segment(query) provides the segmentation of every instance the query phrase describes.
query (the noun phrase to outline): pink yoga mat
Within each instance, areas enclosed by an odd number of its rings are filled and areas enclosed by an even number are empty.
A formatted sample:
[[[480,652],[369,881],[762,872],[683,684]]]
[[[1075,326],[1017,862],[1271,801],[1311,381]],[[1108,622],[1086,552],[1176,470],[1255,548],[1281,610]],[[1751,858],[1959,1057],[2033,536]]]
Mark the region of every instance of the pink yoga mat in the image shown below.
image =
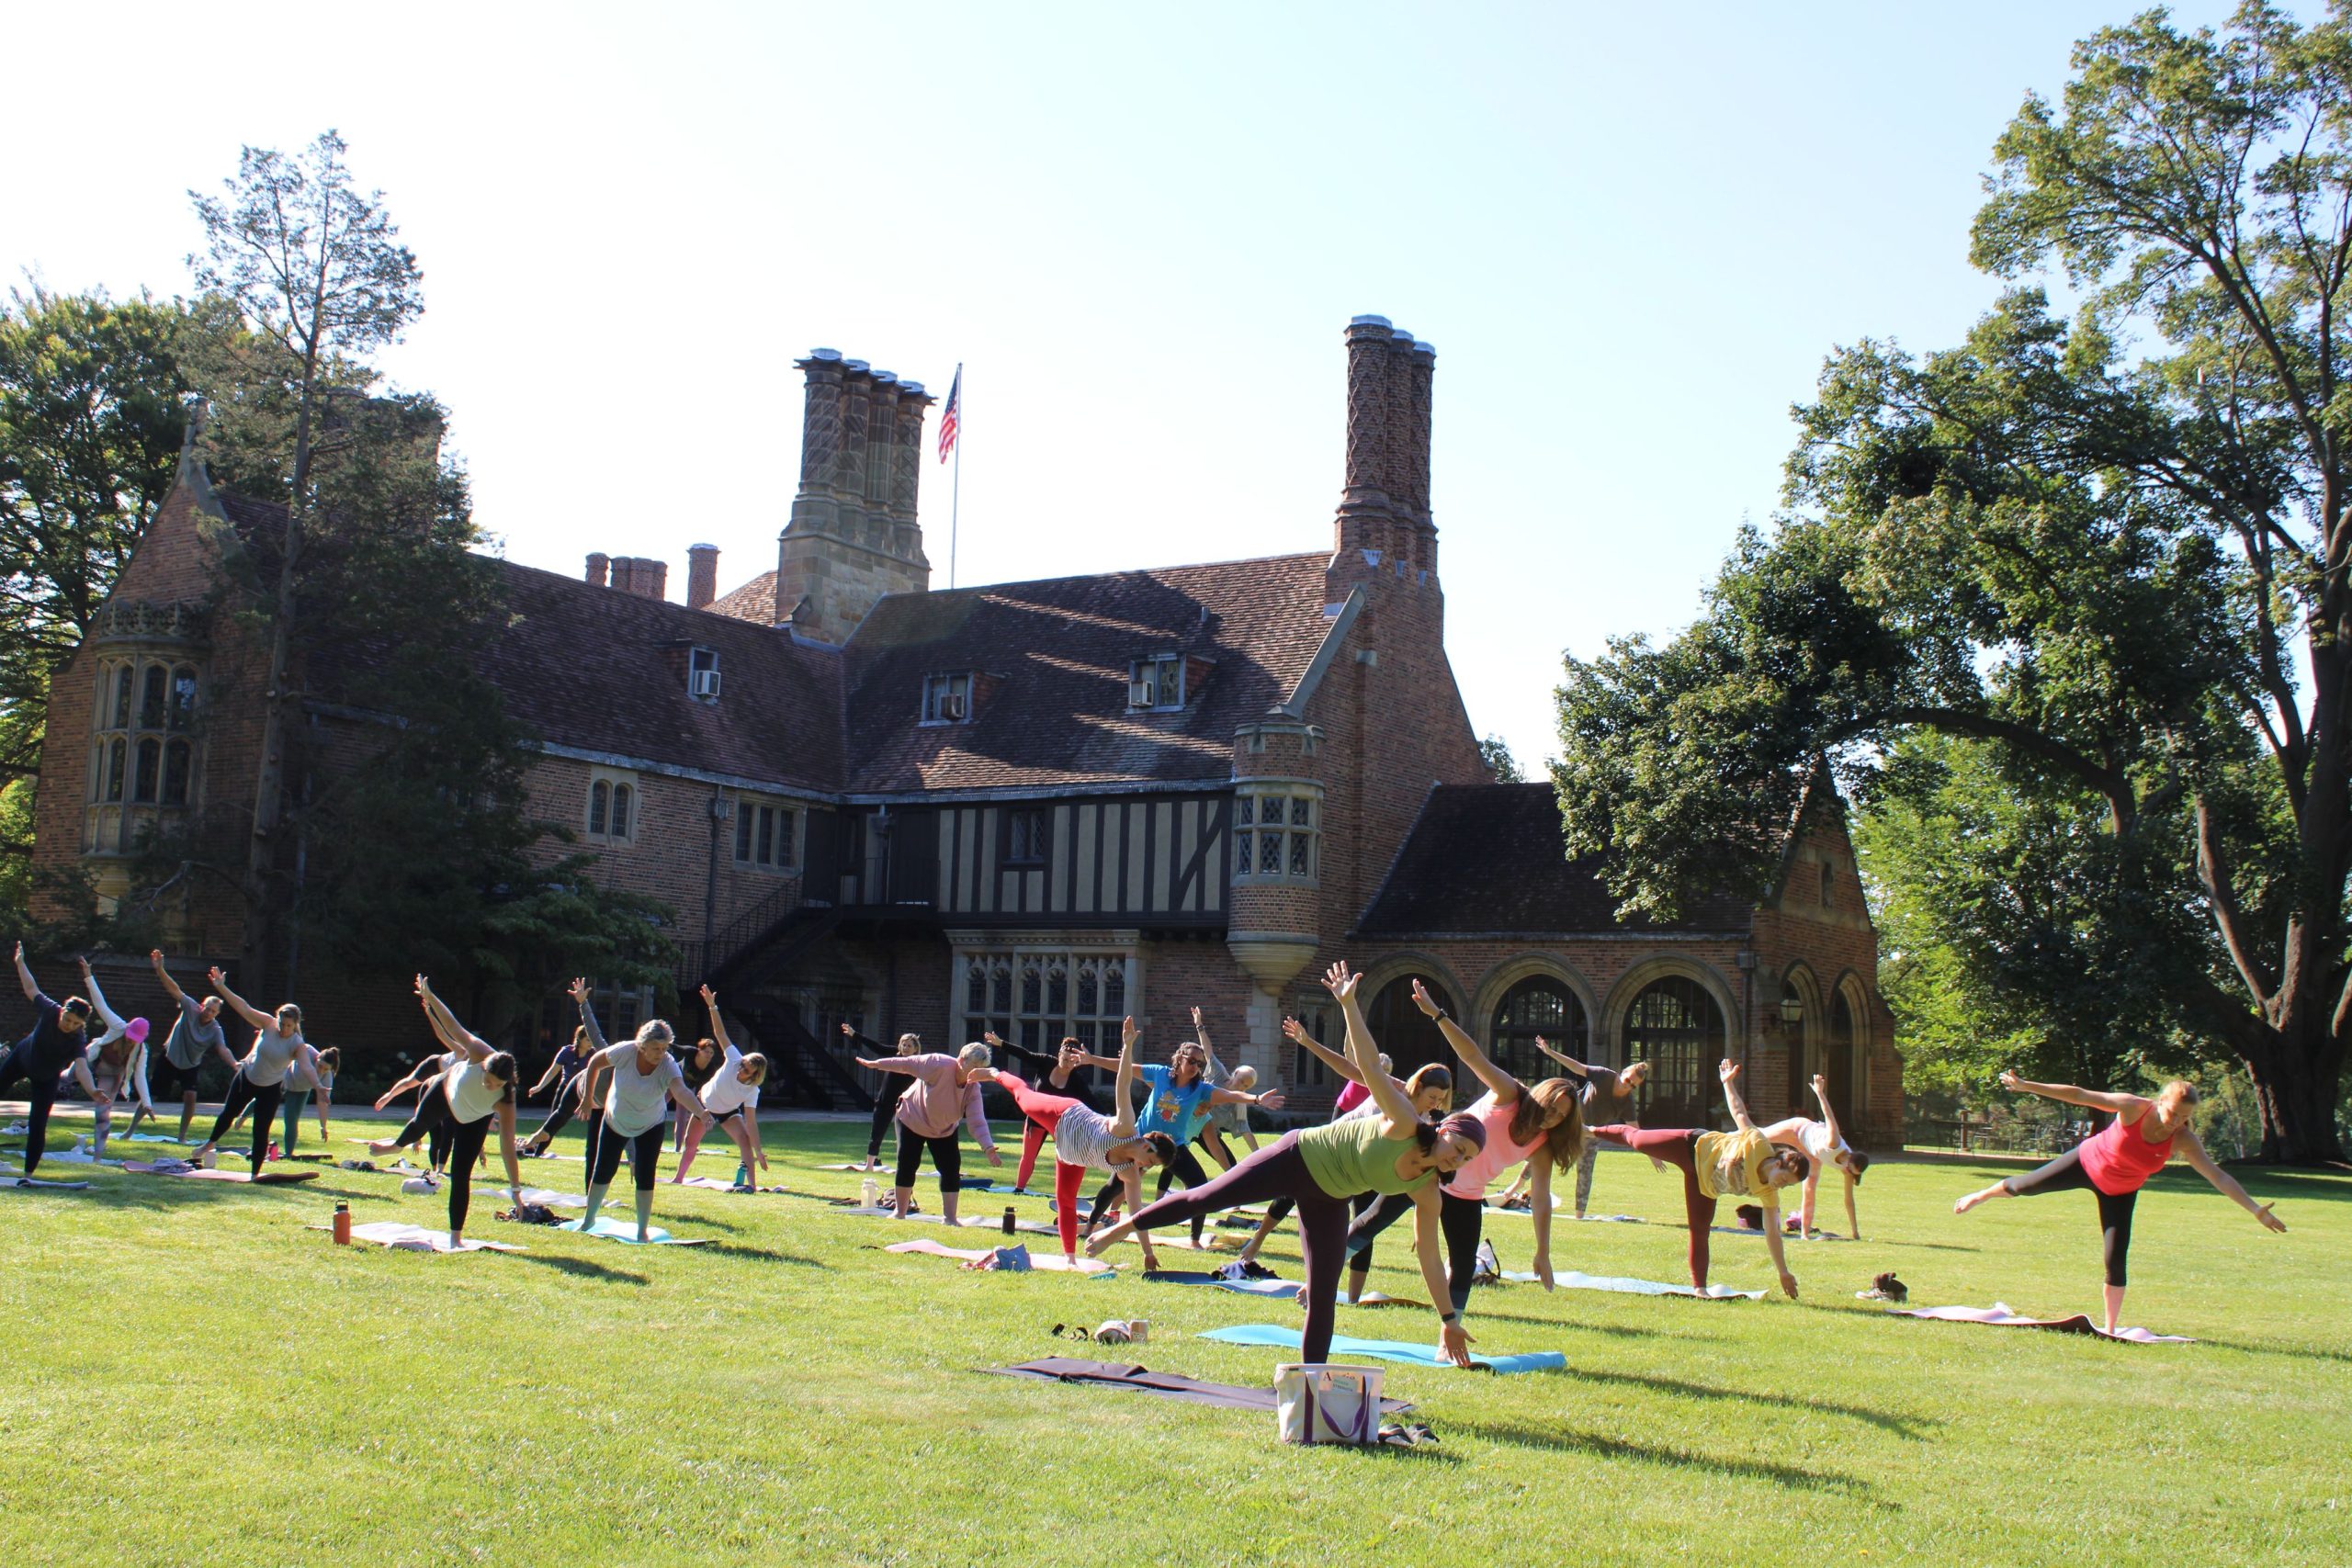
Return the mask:
[[[2188,1344],[2196,1342],[2190,1337],[2156,1335],[2142,1327],[2127,1327],[2110,1335],[2084,1313],[2059,1319],[2037,1319],[2015,1314],[2006,1303],[1996,1303],[1990,1308],[1951,1306],[1914,1309],[1889,1308],[1891,1314],[1941,1321],[2040,1328],[2066,1333],[2093,1335],[2099,1337],[2139,1344]]]
[[[967,1263],[982,1262],[993,1256],[994,1248],[968,1249],[953,1248],[926,1237],[888,1245],[884,1250],[894,1253],[912,1253],[953,1258]],[[1111,1266],[1081,1258],[1075,1267],[1058,1255],[1035,1253],[1031,1254],[1032,1268],[1038,1271],[1099,1273],[1111,1271]]]
[[[515,1245],[468,1237],[459,1247],[452,1247],[447,1230],[433,1230],[396,1222],[375,1222],[354,1226],[351,1234],[355,1239],[373,1242],[390,1248],[432,1252],[444,1255],[481,1250],[518,1253],[526,1250]]]
[[[141,1162],[128,1162],[123,1168],[130,1172],[186,1179],[206,1179],[244,1184],[291,1184],[317,1179],[319,1172],[312,1170],[293,1171],[266,1170],[256,1177],[247,1171],[219,1168],[201,1168],[181,1171],[158,1169],[152,1164]]]

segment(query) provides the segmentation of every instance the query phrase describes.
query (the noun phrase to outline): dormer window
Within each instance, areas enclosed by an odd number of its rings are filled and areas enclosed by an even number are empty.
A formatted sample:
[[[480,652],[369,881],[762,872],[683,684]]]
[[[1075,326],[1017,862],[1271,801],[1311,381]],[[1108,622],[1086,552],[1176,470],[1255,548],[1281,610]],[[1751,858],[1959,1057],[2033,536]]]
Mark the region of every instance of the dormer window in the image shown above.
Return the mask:
[[[1131,711],[1181,710],[1185,705],[1186,660],[1180,655],[1170,653],[1138,659],[1131,665],[1129,707]]]
[[[715,649],[695,646],[689,653],[688,688],[691,695],[701,701],[716,702],[719,696],[721,684],[718,652]]]
[[[972,678],[969,671],[926,676],[923,692],[922,722],[926,724],[964,723],[969,718]]]

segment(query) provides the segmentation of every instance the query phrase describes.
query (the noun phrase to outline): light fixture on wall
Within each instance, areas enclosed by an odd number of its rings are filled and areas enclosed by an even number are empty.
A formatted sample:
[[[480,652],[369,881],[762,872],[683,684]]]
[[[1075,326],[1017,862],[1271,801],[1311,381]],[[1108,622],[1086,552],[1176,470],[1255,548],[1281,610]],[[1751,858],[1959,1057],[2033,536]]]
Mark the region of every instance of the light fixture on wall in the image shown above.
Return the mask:
[[[1792,992],[1783,994],[1780,1007],[1780,1017],[1786,1025],[1793,1026],[1801,1022],[1804,1016],[1804,1004],[1800,996]]]

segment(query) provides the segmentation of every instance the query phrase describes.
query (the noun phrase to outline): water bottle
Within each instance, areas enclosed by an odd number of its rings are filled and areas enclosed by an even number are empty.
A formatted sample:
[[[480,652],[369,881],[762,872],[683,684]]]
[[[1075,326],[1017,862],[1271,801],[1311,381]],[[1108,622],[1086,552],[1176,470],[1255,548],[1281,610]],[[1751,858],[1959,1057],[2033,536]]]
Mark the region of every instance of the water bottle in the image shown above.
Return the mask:
[[[347,1201],[338,1201],[335,1204],[333,1215],[332,1233],[334,1243],[337,1245],[349,1245],[351,1238],[351,1218]]]
[[[861,1194],[862,1206],[869,1210],[879,1207],[880,1200],[877,1183],[873,1177],[867,1176],[862,1180]]]
[[[1004,1235],[1012,1235],[1016,1234],[1016,1210],[1014,1206],[1009,1205],[1003,1210],[1002,1229]]]

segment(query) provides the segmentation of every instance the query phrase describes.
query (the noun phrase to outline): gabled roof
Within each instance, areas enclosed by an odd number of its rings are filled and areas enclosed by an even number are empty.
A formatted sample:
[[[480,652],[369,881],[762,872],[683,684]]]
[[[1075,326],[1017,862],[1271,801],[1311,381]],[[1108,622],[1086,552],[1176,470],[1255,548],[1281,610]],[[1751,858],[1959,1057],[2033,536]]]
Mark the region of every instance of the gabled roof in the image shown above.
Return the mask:
[[[1385,883],[1358,924],[1358,935],[1395,939],[1482,935],[1522,937],[1745,931],[1753,919],[1752,905],[1723,897],[1700,902],[1671,924],[1620,919],[1600,874],[1600,857],[1567,857],[1557,798],[1549,784],[1434,786]]]
[[[1333,624],[1325,612],[1325,555],[1311,554],[887,596],[876,604],[848,642],[847,739],[849,788],[860,793],[1229,780],[1234,730],[1282,704],[1308,669]],[[1214,661],[1181,712],[1131,713],[1127,708],[1129,663],[1137,657],[1173,650]],[[983,676],[970,720],[957,724],[920,724],[924,677],[968,670]]]
[[[707,608],[713,613],[748,621],[763,626],[774,626],[778,620],[775,601],[777,572],[773,569],[753,578],[736,589],[714,600]]]

